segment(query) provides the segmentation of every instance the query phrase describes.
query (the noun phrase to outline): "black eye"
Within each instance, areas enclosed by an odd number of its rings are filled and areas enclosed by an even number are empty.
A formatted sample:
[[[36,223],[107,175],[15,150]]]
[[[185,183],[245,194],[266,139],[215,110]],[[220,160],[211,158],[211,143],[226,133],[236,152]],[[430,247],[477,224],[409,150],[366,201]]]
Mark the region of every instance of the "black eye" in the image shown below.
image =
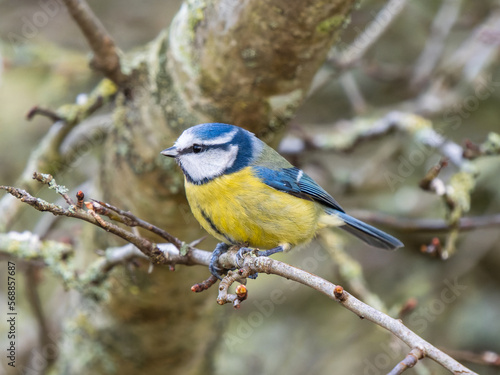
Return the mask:
[[[200,153],[203,149],[203,147],[202,146],[197,144],[193,144],[192,149],[193,149],[193,153]]]

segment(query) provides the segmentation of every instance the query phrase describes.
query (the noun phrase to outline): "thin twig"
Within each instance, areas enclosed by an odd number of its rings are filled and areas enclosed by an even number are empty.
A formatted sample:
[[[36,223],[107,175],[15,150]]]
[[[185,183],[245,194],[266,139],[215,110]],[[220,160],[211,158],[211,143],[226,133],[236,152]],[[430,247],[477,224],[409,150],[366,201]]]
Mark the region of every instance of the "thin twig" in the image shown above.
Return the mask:
[[[103,256],[99,258],[92,264],[88,267],[86,272],[82,273],[79,278],[83,285],[87,284],[98,285],[108,278],[109,272],[118,265],[123,264],[128,264],[136,258],[148,259],[148,257],[132,244],[128,244],[122,247],[110,248],[108,249],[102,254]]]
[[[234,308],[238,309],[243,301],[247,299],[248,295],[248,291],[244,283],[248,277],[254,274],[249,268],[243,268],[236,271],[229,271],[225,277],[221,281],[219,285],[219,292],[217,300],[217,303],[221,305],[228,303],[232,303]],[[229,293],[229,289],[236,280],[243,283],[237,287],[234,294],[233,293]]]
[[[94,127],[95,120],[90,118],[87,122],[83,121],[95,112],[102,105],[113,98],[116,93],[116,87],[108,80],[103,80],[93,91],[89,96],[87,101],[83,104],[65,105],[67,114],[63,121],[56,121],[50,128],[30,155],[25,167],[17,183],[20,188],[35,191],[38,184],[32,179],[33,171],[42,171],[59,175],[73,165],[74,162],[96,145],[96,139],[100,140],[105,137],[112,121],[111,116],[99,116],[99,118],[106,117],[98,122],[100,127]],[[23,205],[11,196],[7,195],[0,200],[0,230],[7,230],[13,223],[18,216]],[[79,123],[78,129],[84,129],[85,135],[68,142],[68,137]]]
[[[31,265],[27,267],[25,272],[26,282],[26,291],[28,298],[28,300],[38,324],[39,328],[39,334],[40,347],[43,347],[45,338],[48,338],[49,331],[47,325],[46,318],[42,306],[39,293],[38,286],[38,282],[37,278],[40,278],[35,274],[40,270],[36,267]]]
[[[468,140],[465,141],[463,154],[464,158],[471,160],[484,156],[495,156],[500,154],[500,135],[494,132],[490,132],[484,142],[480,144],[476,144]]]
[[[391,215],[361,210],[350,210],[350,213],[358,219],[379,225],[390,227],[403,232],[415,233],[416,232],[444,232],[454,228],[448,221],[441,219],[415,219],[398,217]],[[461,217],[458,223],[458,228],[462,231],[468,231],[482,228],[500,226],[500,214],[492,215],[472,217]]]
[[[359,87],[352,72],[346,72],[340,76],[339,80],[343,88],[345,93],[351,104],[353,108],[355,113],[360,114],[364,113],[367,108],[367,104]]]
[[[99,114],[101,115],[96,115],[83,122],[64,137],[59,147],[60,157],[64,165],[71,166],[84,155],[94,148],[102,144],[111,130],[113,120],[111,114]]]
[[[413,348],[407,356],[392,369],[387,375],[399,375],[403,373],[406,369],[414,367],[417,363],[418,361],[424,357],[424,355],[423,351],[417,348]]]
[[[442,158],[438,164],[431,167],[424,177],[419,183],[421,189],[429,191],[433,191],[437,193],[437,195],[443,195],[445,191],[441,192],[438,187],[440,185],[436,185],[435,181],[440,172],[444,168],[448,165],[448,161],[446,158]]]
[[[208,289],[218,281],[217,277],[216,277],[212,275],[210,277],[203,281],[199,283],[195,284],[191,287],[191,291],[198,293],[204,291]]]
[[[500,11],[496,9],[486,14],[486,17],[482,23],[478,25],[475,29],[466,33],[467,39],[458,47],[454,53],[450,55],[442,65],[443,76],[454,76],[458,79],[463,79],[470,83],[477,79],[487,67],[496,61],[494,57],[497,53],[499,45],[495,42],[489,42],[489,35],[494,35],[498,33],[500,29]]]
[[[496,367],[500,367],[500,354],[492,351],[485,351],[480,353],[476,353],[471,351],[464,350],[460,350],[442,349],[442,350],[455,358],[472,363],[483,365]]]
[[[434,75],[427,90],[422,93],[414,100],[402,104],[404,109],[428,117],[436,117],[440,114],[456,113],[456,107],[463,107],[464,96],[457,93],[457,88],[465,84],[476,88],[485,85],[490,89],[495,89],[499,84],[488,77],[488,70],[496,61],[496,56],[498,49],[497,43],[485,43],[485,35],[492,33],[498,33],[500,29],[500,11],[496,10],[489,13],[484,21],[473,30],[466,33],[467,39],[449,56],[440,64],[439,75]]]
[[[393,131],[409,134],[423,145],[437,150],[453,164],[459,167],[469,162],[463,158],[463,148],[459,145],[443,137],[438,130],[433,128],[431,121],[427,119],[412,113],[391,110],[381,117],[375,120],[370,118],[357,118],[352,121],[342,121],[330,132],[324,132],[319,136],[312,138],[308,138],[308,147],[312,149],[329,150],[337,152],[347,152],[351,151],[359,144],[368,140],[376,139]],[[293,152],[299,152],[302,151],[298,149]]]
[[[73,209],[67,209],[32,196],[24,190],[6,186],[0,186],[0,189],[8,192],[15,197],[26,203],[39,211],[45,211],[50,212],[54,215],[71,217],[86,221],[92,224],[99,226],[112,233],[124,239],[138,247],[138,248],[157,264],[165,264],[169,261],[162,252],[157,247],[154,243],[144,238],[135,235],[111,223],[100,221],[92,214],[83,210]]]
[[[343,50],[332,50],[331,55],[326,61],[336,68],[334,72],[329,72],[317,77],[311,86],[307,96],[310,97],[330,82],[334,77],[358,63],[364,55],[376,42],[383,34],[400,13],[406,4],[408,0],[390,0],[375,17],[375,18],[354,41],[353,43]]]
[[[34,106],[34,107],[30,109],[26,115],[26,119],[28,120],[32,120],[36,115],[40,115],[44,116],[48,118],[54,122],[64,120],[61,116],[52,110],[51,109],[43,108],[39,106]]]
[[[333,261],[339,270],[339,275],[353,293],[361,298],[370,305],[381,311],[386,312],[389,310],[388,309],[378,295],[372,292],[363,276],[361,265],[352,257],[348,253],[344,248],[344,242],[341,237],[332,231],[321,231],[319,234],[319,239],[325,248],[331,256]]]
[[[58,185],[57,184],[54,180],[52,175],[48,174],[39,173],[35,171],[33,174],[33,179],[37,180],[43,184],[48,184],[49,188],[53,189],[65,200],[68,205],[73,206],[74,204],[73,200],[69,197],[68,192],[69,190],[65,187]]]
[[[127,226],[134,227],[136,226],[141,227],[153,233],[174,244],[182,252],[186,251],[184,243],[164,230],[137,217],[128,211],[122,210],[108,203],[95,200],[93,202],[88,204],[89,212],[102,227],[106,228],[109,225],[98,215],[104,215],[116,221],[126,224]],[[52,189],[59,193],[70,206],[74,206],[78,209],[82,210],[84,195],[80,190],[76,195],[78,200],[76,206],[75,204],[68,194],[68,189],[65,187],[57,184],[52,175],[35,172],[34,171],[33,178],[41,183],[46,184]]]
[[[63,0],[69,11],[72,17],[77,23],[94,53],[94,55],[91,61],[91,66],[97,70],[101,71],[105,76],[114,82],[119,86],[123,86],[128,78],[121,70],[120,59],[118,54],[118,50],[112,38],[100,21],[96,16],[88,5],[85,0]]]
[[[152,259],[147,256],[132,243],[119,247],[109,248],[84,272],[75,273],[71,266],[66,264],[73,254],[73,248],[66,243],[47,240],[41,240],[39,236],[27,231],[22,233],[12,232],[0,233],[0,256],[15,257],[26,261],[28,265],[32,264],[39,267],[45,264],[57,275],[61,277],[66,285],[74,286],[85,292],[85,285],[90,283],[96,285],[107,278],[109,272],[117,265],[126,263],[135,258]],[[208,266],[211,256],[210,252],[197,249],[192,249],[187,255],[181,255],[178,249],[171,243],[157,244],[158,249],[163,253],[167,264],[201,265]]]
[[[406,4],[407,0],[391,0],[386,4],[371,23],[367,25],[363,33],[359,35],[349,47],[344,51],[342,51],[331,58],[328,61],[337,67],[344,69],[351,66],[360,60],[363,56],[383,34],[400,13]]]
[[[419,89],[429,79],[444,50],[443,46],[446,39],[459,14],[461,4],[461,0],[444,0],[435,18],[431,27],[431,33],[421,54],[414,64],[414,70],[410,85]]]
[[[125,223],[131,227],[138,226],[158,235],[167,241],[173,244],[180,250],[184,246],[183,242],[166,231],[158,227],[139,218],[130,212],[122,210],[108,203],[100,201],[94,200],[93,201],[108,209],[113,211],[123,217],[127,219]],[[103,214],[116,220],[116,215],[111,217],[108,212]]]

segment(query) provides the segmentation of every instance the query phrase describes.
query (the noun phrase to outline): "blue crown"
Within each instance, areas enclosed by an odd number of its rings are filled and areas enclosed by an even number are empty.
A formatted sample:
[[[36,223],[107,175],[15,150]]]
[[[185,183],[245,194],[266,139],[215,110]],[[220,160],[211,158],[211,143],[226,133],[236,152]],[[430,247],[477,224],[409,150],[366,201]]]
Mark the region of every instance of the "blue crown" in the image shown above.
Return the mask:
[[[204,123],[192,127],[191,129],[193,133],[202,140],[208,140],[216,138],[227,133],[233,132],[236,130],[242,130],[242,129],[233,125],[226,124],[222,123]]]

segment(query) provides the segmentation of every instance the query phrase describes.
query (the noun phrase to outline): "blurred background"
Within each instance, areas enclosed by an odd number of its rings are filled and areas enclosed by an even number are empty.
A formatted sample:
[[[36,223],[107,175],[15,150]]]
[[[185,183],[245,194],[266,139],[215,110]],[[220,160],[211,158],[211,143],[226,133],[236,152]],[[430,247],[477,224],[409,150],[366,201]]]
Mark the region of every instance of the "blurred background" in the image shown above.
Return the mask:
[[[442,158],[442,152],[426,146],[410,131],[395,130],[345,148],[338,140],[355,128],[374,124],[392,111],[411,113],[430,120],[441,136],[463,147],[465,140],[481,145],[491,132],[500,132],[500,75],[499,62],[500,28],[500,3],[496,1],[447,1],[409,2],[382,14],[386,1],[362,1],[325,64],[318,73],[311,93],[293,118],[281,144],[281,152],[320,183],[349,212],[362,218],[382,212],[396,218],[396,225],[419,219],[446,219],[448,210],[441,196],[419,188],[419,182]],[[401,239],[406,247],[394,253],[370,248],[342,234],[333,232],[340,251],[328,250],[324,236],[303,248],[274,257],[344,286],[361,299],[397,317],[427,341],[449,353],[480,374],[499,374],[500,360],[496,356],[496,366],[484,364],[483,352],[491,352],[489,358],[500,352],[500,252],[498,224],[459,233],[455,252],[445,260],[427,247],[436,237],[445,245],[448,231],[424,231],[372,221],[375,225]],[[237,310],[215,304],[216,289],[209,289],[205,302],[216,319],[207,323],[207,331],[219,333],[208,354],[212,360],[205,373],[278,374],[385,374],[409,352],[393,336],[371,323],[364,321],[316,292],[274,276],[262,275],[249,282],[250,298]],[[52,108],[75,102],[80,94],[89,92],[103,77],[88,68],[89,49],[83,36],[62,5],[51,13],[43,10],[42,1],[0,0],[0,50],[2,61],[0,73],[0,185],[15,185],[33,150],[52,124],[46,117],[25,118],[34,105]],[[55,342],[64,330],[66,309],[73,309],[77,291],[63,287],[58,278],[40,266],[29,278],[22,272],[31,266],[20,261],[21,269],[18,273],[18,369],[8,368],[3,354],[1,373],[22,374],[37,348],[41,311]],[[167,27],[181,5],[180,1],[152,1],[111,0],[88,2],[123,51],[129,52],[143,47]],[[466,217],[489,217],[500,214],[500,156],[483,156],[472,162],[479,172]],[[58,182],[73,190],[98,172],[101,152],[99,147],[83,156]],[[365,47],[359,39],[378,18],[381,26],[389,18],[387,29],[363,55],[361,61],[348,67],[341,64],[353,46]],[[24,210],[11,229],[18,231],[31,230],[49,217],[29,208]],[[64,241],[81,233],[85,225],[71,220],[56,227],[48,238]],[[208,276],[206,270],[195,266],[180,287],[186,294],[174,297],[201,301],[188,287]],[[447,374],[446,370],[426,358],[407,374]],[[193,232],[171,231],[187,242],[200,238],[203,231],[192,224]],[[438,175],[445,184],[460,170],[452,163]],[[147,265],[138,271],[118,270],[116,278],[133,278],[136,271],[146,274]],[[7,346],[6,323],[2,316],[0,341],[2,349]],[[38,284],[39,306],[34,306],[29,294],[34,284]],[[2,312],[6,309],[6,283],[0,282]],[[216,242],[208,238],[199,248],[211,250]],[[44,373],[65,373],[60,367],[48,366]],[[32,19],[40,11],[46,12],[47,21]],[[45,190],[40,194],[50,201],[57,198]],[[55,343],[54,362],[63,350]],[[7,257],[4,253],[0,267],[5,268]],[[180,265],[175,273],[189,272]],[[128,296],[136,299],[141,288]],[[155,272],[170,272],[156,268]]]

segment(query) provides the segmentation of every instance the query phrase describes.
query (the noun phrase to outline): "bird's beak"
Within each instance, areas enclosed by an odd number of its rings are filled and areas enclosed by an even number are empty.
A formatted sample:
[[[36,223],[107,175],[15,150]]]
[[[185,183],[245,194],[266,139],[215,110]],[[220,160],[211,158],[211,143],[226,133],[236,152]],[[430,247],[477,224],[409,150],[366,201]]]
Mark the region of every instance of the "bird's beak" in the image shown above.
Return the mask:
[[[175,158],[178,154],[177,150],[174,145],[173,147],[168,148],[162,151],[161,154],[168,157],[172,157]]]

